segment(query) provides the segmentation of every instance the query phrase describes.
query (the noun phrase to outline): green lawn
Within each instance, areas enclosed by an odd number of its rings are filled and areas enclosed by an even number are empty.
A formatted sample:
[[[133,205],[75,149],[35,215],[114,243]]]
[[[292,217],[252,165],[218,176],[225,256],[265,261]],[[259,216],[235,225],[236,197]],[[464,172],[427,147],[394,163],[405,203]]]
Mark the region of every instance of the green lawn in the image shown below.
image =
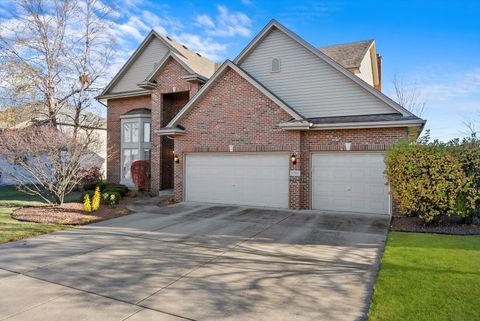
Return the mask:
[[[480,320],[480,236],[452,236],[446,235],[390,232],[375,288],[369,315],[369,320],[382,321],[399,320],[403,321],[438,320]]]
[[[36,206],[44,204],[42,200],[35,196],[22,193],[17,191],[14,187],[8,186],[2,186],[0,189],[0,243],[4,243],[10,241],[17,240],[33,236],[52,232],[67,228],[69,226],[61,225],[33,223],[22,222],[12,219],[11,214],[16,208],[28,206]],[[73,194],[67,200],[73,201],[78,199],[78,194]]]

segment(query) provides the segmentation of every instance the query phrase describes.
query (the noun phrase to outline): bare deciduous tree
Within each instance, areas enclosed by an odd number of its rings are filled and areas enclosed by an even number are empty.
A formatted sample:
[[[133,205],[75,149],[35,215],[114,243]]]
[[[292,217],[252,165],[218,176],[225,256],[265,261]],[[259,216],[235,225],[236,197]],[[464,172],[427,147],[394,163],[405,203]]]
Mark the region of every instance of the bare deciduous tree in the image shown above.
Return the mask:
[[[401,105],[417,116],[421,117],[425,111],[427,101],[423,95],[421,89],[416,81],[410,83],[406,83],[403,78],[399,77],[398,75],[394,75],[394,77],[392,81],[395,93],[394,99]]]
[[[59,204],[63,202],[64,197],[82,177],[81,167],[89,164],[88,159],[98,148],[98,138],[94,137],[95,129],[101,127],[100,118],[93,116],[91,112],[93,97],[99,93],[106,77],[114,43],[109,32],[111,21],[111,9],[100,0],[13,0],[14,6],[11,18],[0,20],[0,101],[4,106],[15,107],[28,105],[32,110],[32,117],[44,119],[41,127],[12,131],[5,131],[0,140],[0,154],[9,161],[14,171],[11,175],[22,189],[40,195],[46,200]]]
[[[21,190],[37,195],[49,203],[62,204],[66,195],[80,182],[84,175],[83,167],[87,167],[98,163],[98,155],[91,151],[96,149],[99,141],[94,130],[82,129],[78,130],[75,139],[72,127],[54,127],[48,125],[21,129],[5,130],[0,136],[0,156],[12,165],[9,174],[14,179]]]
[[[15,10],[11,18],[3,21],[0,25],[0,70],[3,104],[9,106],[29,104],[40,107],[37,113],[44,113],[52,125],[56,125],[58,115],[66,105],[75,106],[77,110],[72,117],[74,122],[80,124],[82,111],[89,106],[88,102],[99,90],[102,85],[101,80],[105,76],[112,54],[113,41],[108,32],[112,20],[108,19],[111,9],[98,0],[14,0]]]
[[[480,112],[476,117],[475,116],[465,117],[462,121],[462,123],[465,129],[464,132],[465,136],[476,137],[480,129]]]

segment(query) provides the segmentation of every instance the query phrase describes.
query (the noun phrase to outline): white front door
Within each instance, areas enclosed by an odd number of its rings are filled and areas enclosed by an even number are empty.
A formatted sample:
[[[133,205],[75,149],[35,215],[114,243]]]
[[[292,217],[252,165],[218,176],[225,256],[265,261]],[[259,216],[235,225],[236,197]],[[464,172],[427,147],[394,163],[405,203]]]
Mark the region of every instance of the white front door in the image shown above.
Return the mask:
[[[358,212],[365,213],[386,214],[390,214],[390,205],[389,190],[384,173],[385,168],[384,159],[384,155],[380,153],[354,153],[356,152],[344,153],[339,152],[335,153],[318,153],[312,154],[311,162],[312,166],[312,173],[311,177],[312,183],[312,208],[324,210]]]
[[[289,188],[289,154],[279,153],[234,153],[224,154],[206,153],[204,154],[187,154],[185,160],[185,199],[189,201],[206,202],[273,207],[288,208]]]

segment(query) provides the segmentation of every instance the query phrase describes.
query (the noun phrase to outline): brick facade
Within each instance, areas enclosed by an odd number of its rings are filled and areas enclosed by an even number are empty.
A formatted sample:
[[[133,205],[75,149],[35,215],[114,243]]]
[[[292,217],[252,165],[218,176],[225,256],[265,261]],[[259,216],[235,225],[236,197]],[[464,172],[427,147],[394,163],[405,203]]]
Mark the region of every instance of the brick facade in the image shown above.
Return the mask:
[[[168,137],[155,134],[155,130],[164,127],[199,89],[198,83],[187,82],[182,77],[189,73],[176,61],[170,60],[157,79],[159,86],[146,96],[108,100],[108,144],[107,177],[112,182],[120,182],[120,146],[121,138],[120,115],[137,108],[151,108],[152,149],[151,153],[152,193],[156,194],[159,190],[172,187],[172,174],[176,201],[183,201],[183,170],[185,153],[206,152],[229,152],[229,145],[234,145],[234,152],[277,152],[294,153],[300,158],[296,165],[290,164],[290,169],[298,169],[302,173],[300,177],[290,177],[289,186],[289,207],[295,209],[310,209],[310,156],[313,151],[345,151],[345,143],[351,143],[351,151],[384,151],[402,137],[408,136],[408,128],[390,128],[302,131],[288,131],[278,128],[277,124],[289,121],[292,117],[234,71],[230,69],[210,88],[208,92],[180,122],[186,129],[186,134],[175,138],[174,142]],[[173,148],[180,158],[179,164],[173,164]]]
[[[119,183],[121,178],[120,176],[121,156],[121,121],[120,116],[128,111],[139,108],[146,108],[150,109],[151,107],[150,95],[144,95],[146,96],[141,96],[126,98],[112,99],[108,100],[107,117],[107,179],[112,182]]]
[[[345,151],[345,143],[351,143],[351,151],[383,151],[403,137],[408,136],[407,128],[393,128],[303,131],[286,131],[277,127],[278,123],[289,121],[292,117],[234,71],[229,69],[209,90],[196,104],[180,122],[186,129],[185,135],[175,137],[175,150],[181,161],[175,165],[175,197],[177,201],[183,201],[183,171],[185,153],[206,152],[229,152],[229,145],[234,145],[234,152],[275,152],[282,151],[289,154],[294,153],[299,156],[299,162],[295,165],[290,164],[290,169],[299,169],[303,174],[299,177],[290,177],[289,186],[289,207],[295,209],[310,209],[310,153],[317,151]]]
[[[164,95],[167,94],[185,92],[189,93],[190,98],[198,91],[199,87],[197,83],[188,82],[181,77],[186,76],[190,73],[182,67],[177,61],[170,59],[166,64],[156,80],[159,85],[152,92],[152,131],[159,129],[167,123],[164,119],[171,117],[172,112],[169,105],[164,103]],[[153,132],[152,138],[151,171],[152,180],[151,185],[152,194],[157,194],[161,189],[170,188],[171,183],[165,185],[166,179],[162,179],[162,175],[168,176],[170,173],[163,173],[170,168],[162,169],[162,163],[168,162],[165,157],[173,158],[172,154],[168,153],[168,147],[165,148],[167,152],[162,154],[163,144],[167,138],[163,138]],[[178,106],[173,106],[174,110],[178,110]]]
[[[194,82],[189,82],[182,78],[190,73],[172,58],[166,64],[156,80],[159,85],[149,95],[126,98],[112,99],[108,99],[107,118],[107,145],[108,149],[107,170],[107,180],[114,182],[120,181],[121,123],[120,116],[125,113],[133,109],[140,108],[151,108],[151,189],[153,194],[157,194],[162,189],[167,188],[171,188],[172,182],[172,166],[169,158],[173,159],[171,142],[165,141],[169,138],[157,136],[154,131],[164,126],[183,106],[199,89],[199,84]],[[163,163],[166,168],[161,168]]]

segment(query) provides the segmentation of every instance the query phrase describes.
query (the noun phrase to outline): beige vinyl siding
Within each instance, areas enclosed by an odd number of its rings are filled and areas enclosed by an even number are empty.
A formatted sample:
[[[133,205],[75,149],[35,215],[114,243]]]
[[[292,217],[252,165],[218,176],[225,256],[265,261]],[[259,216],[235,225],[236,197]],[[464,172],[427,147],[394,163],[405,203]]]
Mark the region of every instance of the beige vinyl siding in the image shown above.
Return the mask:
[[[319,117],[392,113],[396,111],[385,103],[339,72],[295,41],[277,29],[273,29],[239,65],[243,69],[293,108],[299,113],[306,117]],[[273,58],[279,58],[281,62],[281,72],[271,73],[271,63]]]
[[[360,73],[355,75],[357,76],[369,84],[369,85],[374,86],[373,74],[372,65],[372,61],[370,51],[369,51],[362,60],[360,68]]]
[[[133,63],[117,81],[115,85],[110,89],[108,93],[116,93],[141,89],[136,84],[145,80],[146,77],[151,73],[154,68],[155,64],[159,62],[168,52],[170,49],[157,38],[153,37],[151,41],[146,46]]]

